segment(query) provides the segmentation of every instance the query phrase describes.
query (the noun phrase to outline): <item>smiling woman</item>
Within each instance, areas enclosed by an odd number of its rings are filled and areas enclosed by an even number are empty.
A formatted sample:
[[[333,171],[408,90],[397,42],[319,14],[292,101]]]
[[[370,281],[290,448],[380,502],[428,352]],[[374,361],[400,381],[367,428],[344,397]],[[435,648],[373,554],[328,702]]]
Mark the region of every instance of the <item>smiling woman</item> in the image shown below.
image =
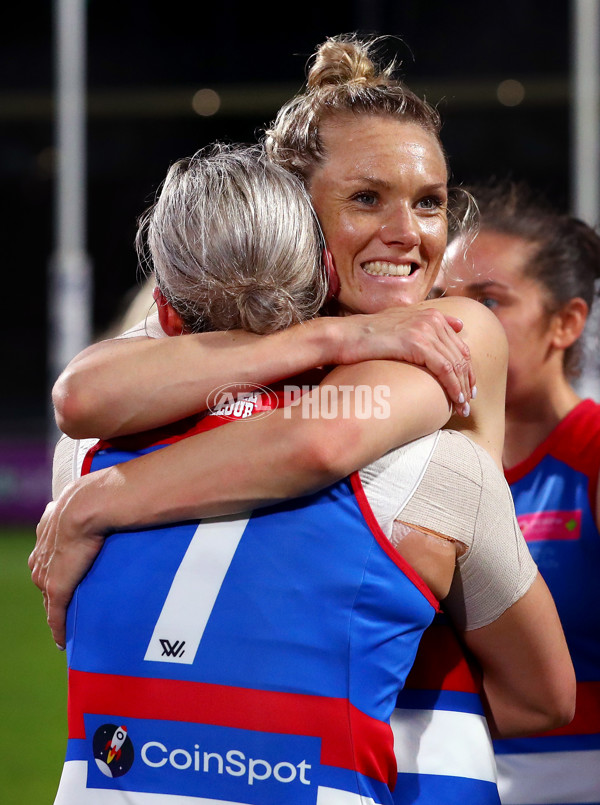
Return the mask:
[[[314,206],[322,223],[340,280],[339,304],[344,313],[375,312],[385,306],[414,304],[425,299],[439,269],[447,235],[447,173],[445,159],[436,137],[418,125],[388,117],[358,117],[347,114],[323,123],[321,136],[328,159],[310,178],[309,187]]]
[[[284,105],[266,134],[266,148],[273,159],[303,178],[322,224],[340,280],[339,304],[341,313],[374,312],[393,305],[408,305],[425,300],[439,268],[447,239],[448,199],[448,167],[440,136],[441,120],[436,110],[419,98],[394,76],[393,64],[380,69],[370,60],[375,48],[341,37],[327,41],[317,52],[308,75],[307,90]]]

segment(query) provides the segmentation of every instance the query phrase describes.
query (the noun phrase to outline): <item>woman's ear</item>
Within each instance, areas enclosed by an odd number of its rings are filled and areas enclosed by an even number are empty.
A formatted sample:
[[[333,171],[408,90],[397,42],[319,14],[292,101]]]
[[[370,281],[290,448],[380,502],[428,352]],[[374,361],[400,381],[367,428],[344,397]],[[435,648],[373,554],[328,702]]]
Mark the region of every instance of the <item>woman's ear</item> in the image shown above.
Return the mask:
[[[589,311],[588,305],[582,298],[576,297],[569,300],[553,317],[553,329],[552,344],[555,348],[564,350],[568,348],[578,340],[582,334],[585,326]]]
[[[326,302],[338,296],[340,289],[340,281],[331,252],[325,247],[323,250],[323,261],[328,278],[328,292]]]
[[[180,336],[184,331],[184,324],[180,316],[175,310],[171,304],[166,298],[158,287],[154,287],[153,297],[157,305],[159,320],[161,327],[167,336]]]

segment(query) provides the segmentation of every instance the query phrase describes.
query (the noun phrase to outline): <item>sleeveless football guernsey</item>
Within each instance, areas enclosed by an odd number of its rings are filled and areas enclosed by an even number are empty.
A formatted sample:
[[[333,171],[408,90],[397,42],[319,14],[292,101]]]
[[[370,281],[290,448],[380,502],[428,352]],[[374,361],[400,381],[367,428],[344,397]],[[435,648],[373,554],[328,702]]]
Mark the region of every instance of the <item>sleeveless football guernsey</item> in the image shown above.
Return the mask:
[[[394,733],[398,776],[393,796],[396,805],[499,805],[496,766],[491,738],[481,699],[481,675],[474,660],[468,656],[446,616],[439,612],[421,640],[415,662],[404,687],[400,692],[391,722]]]
[[[504,805],[523,805],[600,803],[600,613],[597,597],[600,569],[600,539],[595,520],[595,501],[600,465],[600,405],[586,399],[571,411],[529,458],[506,472],[514,499],[519,522],[532,554],[554,598],[574,664],[577,680],[576,714],[571,724],[540,736],[495,742],[501,797]]]
[[[391,802],[396,770],[390,719],[398,693],[413,663],[420,637],[434,615],[436,603],[428,589],[391,547],[371,513],[357,474],[319,493],[246,514],[152,529],[152,540],[145,531],[114,534],[107,540],[97,560],[77,590],[68,614],[69,736],[66,761],[56,802],[62,805],[159,805],[163,803],[225,803],[349,805]],[[184,434],[188,424],[179,433],[151,446],[132,439],[92,449],[83,469],[93,471],[160,447]]]

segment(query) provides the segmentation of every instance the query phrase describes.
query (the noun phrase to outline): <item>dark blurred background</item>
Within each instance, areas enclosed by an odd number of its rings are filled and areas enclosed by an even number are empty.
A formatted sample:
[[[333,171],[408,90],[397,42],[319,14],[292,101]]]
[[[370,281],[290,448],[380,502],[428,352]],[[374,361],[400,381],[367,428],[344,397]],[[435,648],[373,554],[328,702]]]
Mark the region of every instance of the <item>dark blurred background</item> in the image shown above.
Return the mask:
[[[394,35],[390,53],[398,55],[408,84],[440,107],[444,120],[443,137],[456,182],[463,183],[493,175],[528,179],[564,209],[570,205],[570,118],[571,7],[567,1],[517,0],[489,3],[478,0],[349,0],[345,3],[307,1],[298,4],[165,0],[88,0],[87,5],[87,248],[93,271],[93,338],[99,337],[122,309],[138,281],[133,243],[137,217],[150,202],[170,163],[215,139],[253,141],[284,100],[302,86],[308,56],[326,36],[352,31]],[[12,448],[39,450],[47,431],[48,389],[54,374],[48,367],[48,267],[55,244],[53,207],[55,186],[53,3],[40,2],[5,5],[0,30],[0,162],[4,308],[1,318],[3,353],[0,441],[6,465]],[[15,490],[16,479],[0,466],[0,499]],[[221,104],[213,115],[203,100],[214,101],[216,92]],[[31,472],[27,482],[32,489],[41,483]]]

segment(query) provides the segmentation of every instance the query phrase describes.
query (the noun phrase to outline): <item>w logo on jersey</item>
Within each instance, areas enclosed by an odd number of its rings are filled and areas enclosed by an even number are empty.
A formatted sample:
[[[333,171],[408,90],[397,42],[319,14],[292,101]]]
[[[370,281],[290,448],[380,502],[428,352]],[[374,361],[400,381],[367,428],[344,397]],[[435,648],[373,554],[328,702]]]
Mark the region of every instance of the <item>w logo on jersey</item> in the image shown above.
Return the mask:
[[[163,649],[162,656],[173,657],[182,657],[185,652],[184,645],[185,647],[185,641],[176,641],[172,643],[167,639],[158,639]]]
[[[226,519],[220,518],[203,520],[197,527],[178,568],[153,630],[144,659],[150,661],[193,664],[203,633],[240,540],[248,522],[248,514]],[[163,635],[177,633],[177,640],[166,639]]]

